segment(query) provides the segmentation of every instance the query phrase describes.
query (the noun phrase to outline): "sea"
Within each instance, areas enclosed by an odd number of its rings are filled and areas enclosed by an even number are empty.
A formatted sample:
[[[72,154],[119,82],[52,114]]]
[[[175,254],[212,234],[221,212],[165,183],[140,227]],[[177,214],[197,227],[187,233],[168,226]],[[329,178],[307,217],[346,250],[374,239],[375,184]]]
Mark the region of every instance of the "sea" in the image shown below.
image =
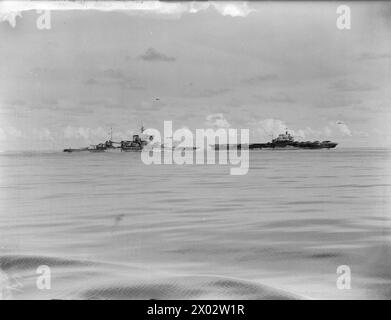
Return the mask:
[[[0,298],[5,299],[391,299],[391,149],[351,149],[342,147],[331,150],[263,150],[250,152],[250,168],[246,175],[230,175],[230,165],[146,165],[137,152],[122,153],[4,152],[0,154]]]

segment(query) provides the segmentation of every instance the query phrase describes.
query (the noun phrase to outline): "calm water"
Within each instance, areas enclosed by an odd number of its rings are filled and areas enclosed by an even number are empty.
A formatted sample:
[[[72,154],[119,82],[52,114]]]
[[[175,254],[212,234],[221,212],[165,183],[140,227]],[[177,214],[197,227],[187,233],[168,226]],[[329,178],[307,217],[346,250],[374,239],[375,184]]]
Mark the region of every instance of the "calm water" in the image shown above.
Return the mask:
[[[251,153],[249,174],[242,176],[229,176],[229,166],[170,165],[148,166],[142,164],[139,153],[72,153],[44,153],[0,154],[0,280],[3,298],[66,299],[173,299],[224,298],[231,299],[294,298],[391,298],[390,202],[391,198],[391,152],[386,150],[340,149],[335,150],[263,151]],[[340,264],[351,267],[351,290],[337,290],[337,268]],[[51,268],[51,290],[37,290],[37,267],[44,264]]]

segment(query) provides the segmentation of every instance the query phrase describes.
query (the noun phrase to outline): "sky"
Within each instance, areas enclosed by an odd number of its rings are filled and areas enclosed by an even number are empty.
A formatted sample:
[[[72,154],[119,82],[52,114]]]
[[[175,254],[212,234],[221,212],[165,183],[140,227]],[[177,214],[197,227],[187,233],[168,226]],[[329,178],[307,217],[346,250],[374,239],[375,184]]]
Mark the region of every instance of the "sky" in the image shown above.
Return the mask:
[[[231,128],[249,128],[251,142],[265,142],[287,129],[299,140],[330,140],[338,142],[341,147],[389,147],[391,143],[391,3],[348,2],[351,12],[351,30],[339,30],[336,25],[339,2],[255,2],[181,3],[148,1],[118,8],[81,9],[74,3],[72,9],[51,10],[51,29],[37,29],[38,13],[27,6],[16,12],[0,5],[0,150],[59,149],[84,146],[107,140],[111,126],[115,140],[130,139],[143,122],[145,127],[163,130],[163,120],[172,120],[174,129]]]

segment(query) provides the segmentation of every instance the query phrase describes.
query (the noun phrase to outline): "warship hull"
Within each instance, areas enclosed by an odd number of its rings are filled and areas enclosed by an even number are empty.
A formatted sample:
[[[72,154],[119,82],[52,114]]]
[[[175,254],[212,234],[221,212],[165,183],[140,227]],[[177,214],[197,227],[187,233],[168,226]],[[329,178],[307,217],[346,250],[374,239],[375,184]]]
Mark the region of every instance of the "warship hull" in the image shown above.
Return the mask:
[[[120,147],[114,147],[112,148],[107,148],[103,151],[110,153],[118,153],[122,151]]]
[[[144,149],[141,147],[131,147],[129,148],[122,148],[121,151],[124,152],[140,152]]]
[[[286,142],[280,143],[282,142],[256,143],[243,145],[239,144],[235,145],[217,145],[213,146],[215,150],[235,150],[239,149],[260,150],[284,150],[317,149],[331,149],[335,148],[338,144],[334,142],[325,141],[323,142],[299,142],[293,141],[295,142]]]
[[[303,142],[281,143],[275,143],[271,142],[273,143],[263,143],[249,144],[248,148],[251,150],[272,149],[271,150],[281,149],[285,150],[286,149],[291,149],[295,150],[300,149],[331,149],[335,148],[338,144],[333,142]]]
[[[63,152],[67,152],[69,153],[76,152],[89,151],[88,148],[78,148],[80,149],[74,148],[66,148],[68,149],[64,149]]]

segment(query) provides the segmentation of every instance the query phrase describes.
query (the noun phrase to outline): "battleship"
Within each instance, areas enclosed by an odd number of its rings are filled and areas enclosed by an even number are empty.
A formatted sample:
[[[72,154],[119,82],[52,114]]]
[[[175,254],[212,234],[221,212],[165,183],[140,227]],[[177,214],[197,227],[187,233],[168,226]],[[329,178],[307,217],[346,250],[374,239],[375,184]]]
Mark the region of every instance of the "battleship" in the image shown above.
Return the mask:
[[[264,149],[268,150],[289,149],[331,149],[337,147],[338,143],[326,140],[321,142],[319,141],[296,141],[292,135],[287,131],[283,134],[279,134],[277,138],[271,140],[271,142],[263,143],[253,143],[246,145],[237,144],[235,145],[230,144],[224,145],[219,144],[214,146],[215,150],[240,149],[248,148],[250,150],[260,150]]]
[[[83,151],[96,153],[103,152],[133,152],[142,151],[144,147],[150,143],[153,139],[153,136],[148,135],[144,134],[145,129],[142,125],[141,130],[141,135],[137,134],[133,135],[133,140],[123,140],[119,142],[113,141],[112,136],[112,128],[110,131],[110,139],[104,142],[105,143],[101,143],[94,145],[90,145],[89,147],[79,148],[67,148],[62,151],[67,153],[76,152],[81,152]]]

